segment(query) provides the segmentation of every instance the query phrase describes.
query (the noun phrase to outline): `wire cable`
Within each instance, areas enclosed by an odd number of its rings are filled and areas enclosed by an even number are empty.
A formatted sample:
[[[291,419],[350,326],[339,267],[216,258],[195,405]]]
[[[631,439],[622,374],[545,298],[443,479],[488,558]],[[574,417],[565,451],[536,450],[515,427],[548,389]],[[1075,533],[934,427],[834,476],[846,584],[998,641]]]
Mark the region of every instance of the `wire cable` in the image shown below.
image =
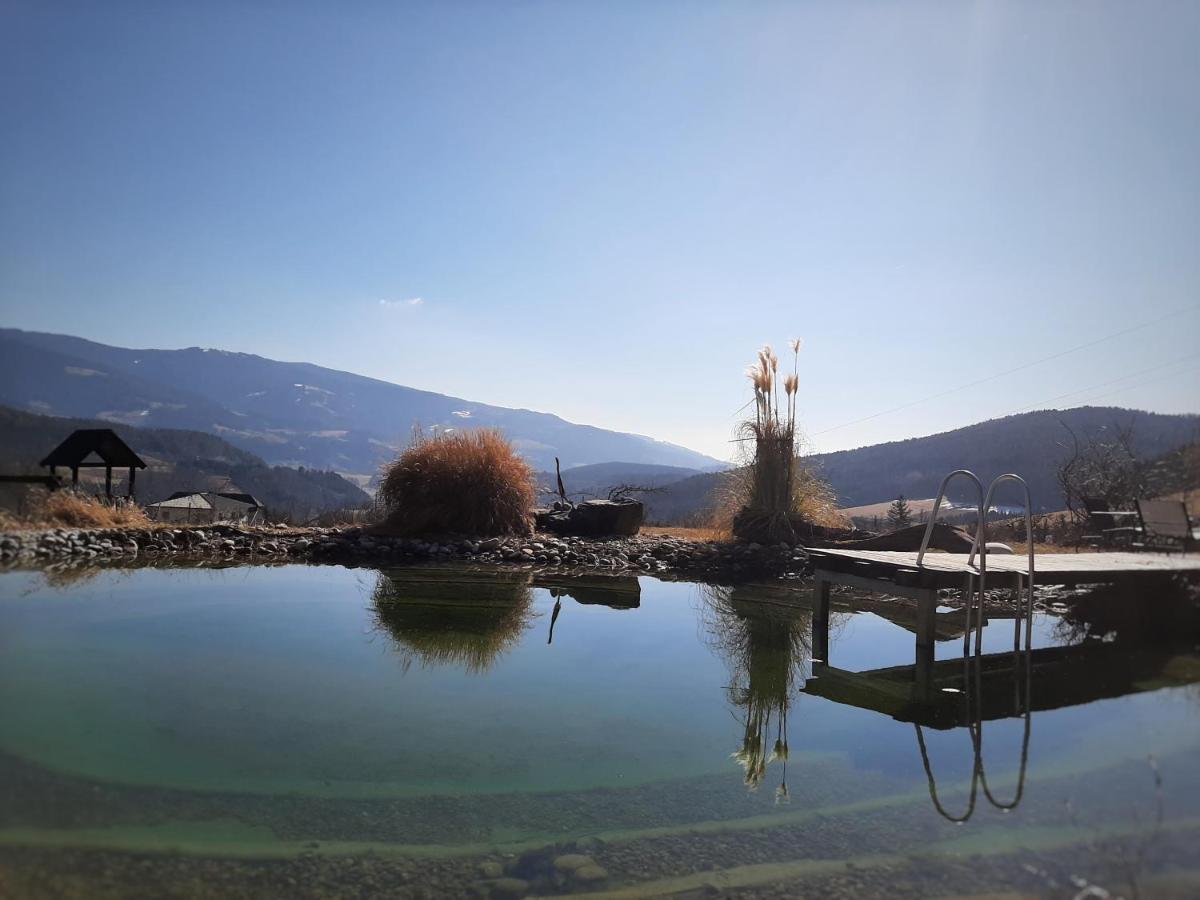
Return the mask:
[[[1200,306],[1192,305],[1178,308],[1156,318],[1128,327],[1093,340],[1022,364],[946,390],[933,394],[854,420],[847,422],[813,433],[810,437],[815,438],[848,427],[856,425],[960,392],[1044,363],[1055,360],[1160,323],[1176,315],[1199,311]]]

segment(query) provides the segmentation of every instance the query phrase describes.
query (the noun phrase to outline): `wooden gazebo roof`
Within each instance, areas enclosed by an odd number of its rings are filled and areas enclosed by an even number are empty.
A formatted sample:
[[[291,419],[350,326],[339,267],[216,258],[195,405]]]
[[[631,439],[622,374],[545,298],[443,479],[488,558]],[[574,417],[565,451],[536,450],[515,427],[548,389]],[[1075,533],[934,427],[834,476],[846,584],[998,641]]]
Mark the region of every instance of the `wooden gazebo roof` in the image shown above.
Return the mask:
[[[89,468],[146,468],[144,461],[111,429],[81,429],[73,432],[39,464],[44,467]],[[98,456],[101,461],[87,461],[92,454]]]

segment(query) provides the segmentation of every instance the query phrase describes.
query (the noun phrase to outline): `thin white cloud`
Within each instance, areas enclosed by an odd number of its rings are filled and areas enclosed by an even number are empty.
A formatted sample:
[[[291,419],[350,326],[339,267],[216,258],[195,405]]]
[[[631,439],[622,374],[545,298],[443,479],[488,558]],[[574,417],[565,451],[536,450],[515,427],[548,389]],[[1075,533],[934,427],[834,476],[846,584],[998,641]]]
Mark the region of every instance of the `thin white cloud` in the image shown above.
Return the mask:
[[[378,301],[380,306],[386,308],[402,308],[406,307],[413,308],[422,306],[425,302],[423,298],[419,297],[414,297],[405,299],[382,299]]]

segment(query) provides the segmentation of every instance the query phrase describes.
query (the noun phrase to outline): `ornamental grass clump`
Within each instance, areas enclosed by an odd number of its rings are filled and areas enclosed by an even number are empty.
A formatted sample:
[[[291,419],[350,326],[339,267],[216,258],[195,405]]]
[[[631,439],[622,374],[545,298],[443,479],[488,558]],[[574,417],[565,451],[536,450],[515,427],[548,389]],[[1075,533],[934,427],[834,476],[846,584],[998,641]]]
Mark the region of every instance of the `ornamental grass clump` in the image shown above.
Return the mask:
[[[749,495],[741,515],[739,531],[773,540],[791,539],[793,535],[790,519],[793,509],[793,487],[796,455],[795,434],[796,395],[798,388],[798,359],[800,344],[798,339],[791,342],[794,358],[794,371],[783,379],[783,413],[780,409],[779,359],[769,345],[758,351],[758,362],[747,371],[754,395],[755,419],[743,422],[741,438],[753,445],[753,457],[749,469]]]
[[[389,508],[388,527],[403,534],[522,535],[531,533],[531,513],[536,495],[534,472],[498,430],[481,430],[416,435],[411,446],[385,470],[379,493]]]
[[[799,338],[790,342],[793,358],[793,373],[783,375],[781,385],[778,358],[770,346],[764,346],[758,353],[757,363],[746,371],[753,389],[754,418],[741,423],[739,437],[747,462],[726,479],[724,495],[716,511],[717,527],[730,520],[734,536],[757,541],[794,541],[797,536],[796,524],[821,525],[840,525],[841,520],[832,491],[816,474],[800,463],[797,422]]]

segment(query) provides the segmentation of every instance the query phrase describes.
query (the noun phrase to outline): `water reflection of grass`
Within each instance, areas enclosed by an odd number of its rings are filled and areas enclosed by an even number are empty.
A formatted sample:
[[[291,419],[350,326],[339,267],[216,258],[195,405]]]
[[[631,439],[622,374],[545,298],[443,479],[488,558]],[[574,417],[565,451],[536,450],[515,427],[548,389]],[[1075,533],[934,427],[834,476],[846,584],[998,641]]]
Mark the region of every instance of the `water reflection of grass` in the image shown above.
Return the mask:
[[[1075,644],[1090,638],[1116,640],[1126,645],[1165,647],[1177,646],[1194,647],[1193,637],[1200,632],[1200,585],[1191,580],[1165,578],[1135,586],[1120,584],[1097,585],[1073,593],[1055,626],[1055,637],[1064,643]]]
[[[752,588],[705,587],[702,592],[703,602],[701,616],[710,643],[725,660],[730,670],[729,701],[740,710],[744,729],[742,746],[734,755],[745,771],[746,784],[755,790],[764,781],[769,763],[777,760],[783,763],[782,779],[776,793],[777,801],[787,801],[786,766],[788,755],[787,721],[792,699],[800,685],[803,664],[810,658],[811,613],[805,609],[772,603],[760,603],[752,598]]]
[[[477,673],[487,670],[504,651],[516,643],[532,617],[532,597],[528,574],[496,572],[479,573],[422,570],[381,572],[373,593],[372,601],[376,628],[390,635],[406,669],[416,660],[423,666],[447,664],[460,665],[467,671]]]

